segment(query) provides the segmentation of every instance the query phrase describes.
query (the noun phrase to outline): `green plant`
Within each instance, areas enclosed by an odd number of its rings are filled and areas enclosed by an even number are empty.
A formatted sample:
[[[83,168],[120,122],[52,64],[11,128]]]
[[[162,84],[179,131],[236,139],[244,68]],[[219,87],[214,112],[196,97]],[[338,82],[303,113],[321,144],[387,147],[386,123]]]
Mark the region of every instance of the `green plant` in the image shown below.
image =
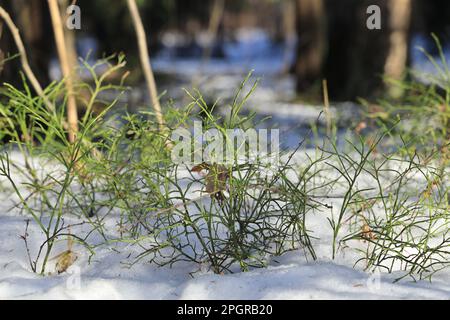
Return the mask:
[[[77,210],[84,211],[75,189],[85,186],[84,164],[87,158],[98,156],[97,136],[104,134],[102,119],[105,113],[114,103],[110,104],[105,110],[96,115],[92,113],[91,107],[97,96],[105,87],[101,84],[107,76],[124,65],[123,58],[119,57],[118,64],[108,68],[102,76],[94,78],[96,87],[91,90],[92,97],[87,105],[84,119],[80,122],[81,128],[74,143],[69,142],[65,117],[66,95],[61,82],[50,85],[45,91],[45,96],[52,101],[58,102],[61,107],[56,110],[49,110],[41,97],[34,97],[24,80],[24,91],[20,91],[7,84],[3,95],[7,104],[0,104],[0,114],[3,125],[0,131],[2,139],[9,141],[2,146],[2,152],[0,156],[0,175],[6,178],[19,200],[16,206],[23,212],[31,217],[34,223],[38,225],[44,236],[44,239],[33,259],[27,241],[27,232],[24,236],[31,269],[35,272],[44,274],[56,242],[67,237],[69,244],[73,239],[82,244],[93,253],[87,242],[88,236],[79,236],[71,232],[75,227],[83,225],[85,221],[67,225],[64,217],[76,216]],[[73,255],[70,244],[63,258]],[[19,161],[11,159],[11,156],[18,157]],[[71,203],[76,203],[77,207],[71,207]],[[88,69],[94,73],[94,68]]]
[[[231,164],[203,163],[191,168],[174,164],[165,164],[164,169],[148,165],[139,175],[143,190],[152,190],[152,201],[142,201],[138,207],[134,207],[134,212],[139,212],[139,217],[127,220],[133,222],[131,230],[140,232],[133,235],[143,250],[137,260],[145,258],[159,265],[170,265],[182,261],[190,261],[212,269],[215,273],[232,272],[237,264],[243,272],[252,267],[264,267],[268,262],[270,257],[280,255],[287,251],[303,247],[315,258],[315,255],[305,220],[306,216],[317,204],[309,201],[304,186],[303,176],[299,176],[297,181],[293,181],[288,178],[288,173],[297,171],[286,161],[277,167],[262,161],[240,163],[237,156],[238,150],[243,145],[234,149],[234,160]],[[189,104],[184,119],[189,119],[194,116],[189,114],[195,105],[199,105],[205,116],[203,121],[204,131],[213,128],[225,135],[225,144],[234,146],[232,137],[227,136],[227,129],[241,129],[243,133],[248,128],[252,128],[253,113],[241,117],[240,111],[255,86],[240,100],[240,93],[249,78],[245,78],[230,108],[229,116],[223,117],[213,115],[214,107],[209,107],[199,93],[195,96],[188,93],[193,100],[193,104]],[[205,177],[201,178],[194,176],[199,172],[204,172]],[[158,188],[153,184],[158,180]],[[157,209],[157,203],[163,208]]]
[[[161,132],[154,114],[150,112],[128,113],[116,107],[122,97],[124,76],[120,73],[126,62],[120,55],[115,63],[109,58],[90,66],[84,61],[84,68],[91,74],[91,82],[78,83],[77,92],[88,92],[87,99],[80,99],[85,112],[79,121],[79,133],[74,143],[69,143],[65,116],[66,95],[62,82],[55,82],[45,90],[45,95],[57,108],[50,111],[41,97],[35,97],[24,81],[23,91],[5,84],[0,105],[0,137],[3,141],[0,157],[1,186],[17,196],[16,206],[30,221],[40,227],[42,240],[36,250],[29,246],[27,230],[23,236],[31,269],[36,273],[46,274],[59,241],[67,241],[67,249],[56,255],[58,272],[62,272],[77,258],[72,246],[80,244],[93,255],[98,247],[118,242],[131,244],[124,250],[137,249],[136,255],[131,257],[134,263],[143,259],[159,265],[171,265],[183,261],[189,261],[218,273],[231,272],[265,266],[274,258],[297,248],[315,260],[316,230],[311,229],[308,218],[316,214],[330,215],[332,257],[336,258],[340,250],[350,249],[362,254],[355,264],[364,263],[364,269],[384,268],[389,272],[401,270],[412,277],[427,278],[449,265],[449,207],[447,118],[432,108],[419,110],[413,103],[426,101],[430,106],[443,103],[448,108],[449,92],[414,82],[408,85],[413,91],[404,99],[412,101],[407,112],[391,103],[384,111],[393,118],[378,115],[375,120],[379,127],[364,135],[348,135],[344,142],[336,133],[337,126],[328,122],[332,136],[322,141],[316,135],[314,148],[305,148],[305,136],[296,149],[282,153],[277,157],[240,157],[251,154],[250,142],[245,139],[239,144],[235,139],[235,132],[244,135],[257,126],[255,114],[244,109],[257,84],[257,80],[248,92],[243,91],[251,76],[244,79],[230,105],[208,104],[199,91],[185,93],[192,100],[182,109],[168,104],[164,117],[169,132]],[[169,134],[181,128],[192,128],[200,118],[203,131],[213,130],[223,136],[222,147],[232,150],[231,161],[220,162],[212,155],[200,163],[182,164],[173,161],[170,145],[180,141],[169,141]],[[426,135],[418,134],[419,119],[430,113],[435,120]],[[108,84],[111,77],[119,73],[120,84]],[[110,91],[112,99],[103,98]],[[100,66],[107,66],[100,74]],[[214,112],[221,107],[225,112]]]

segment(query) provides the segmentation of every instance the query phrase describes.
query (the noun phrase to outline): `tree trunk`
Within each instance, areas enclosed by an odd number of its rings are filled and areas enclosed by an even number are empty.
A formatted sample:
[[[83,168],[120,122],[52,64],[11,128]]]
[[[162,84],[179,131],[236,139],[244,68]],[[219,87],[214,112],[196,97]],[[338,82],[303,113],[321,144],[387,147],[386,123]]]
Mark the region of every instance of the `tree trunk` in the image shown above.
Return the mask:
[[[350,0],[343,3],[329,0],[327,4],[329,24],[329,48],[325,65],[324,77],[328,80],[330,96],[332,100],[354,100],[360,97],[370,97],[383,87],[382,77],[389,48],[389,31],[386,23],[388,16],[387,0]],[[367,9],[372,4],[378,5],[381,10],[381,30],[369,30],[366,23],[368,18]]]
[[[297,0],[297,6],[296,10],[297,14],[297,24],[296,24],[298,40],[297,61],[295,68],[295,72],[297,76],[297,91],[308,90],[321,77],[324,56],[326,43],[326,19],[324,19],[324,0]]]
[[[64,26],[61,15],[59,5],[57,0],[48,0],[55,38],[56,45],[62,73],[67,91],[67,118],[69,125],[69,142],[74,143],[76,139],[76,135],[78,131],[78,115],[75,94],[73,88],[72,65],[71,67],[70,56],[67,50],[66,40],[64,34]]]
[[[20,81],[16,74],[16,70],[20,69],[20,63],[17,59],[5,61],[8,57],[17,53],[17,49],[15,48],[13,39],[9,30],[3,21],[1,21],[2,26],[2,30],[0,36],[0,76],[0,87],[4,82],[9,83],[13,85],[17,85]],[[10,2],[4,0],[0,0],[0,6],[10,13],[12,12],[12,6]]]
[[[379,93],[383,88],[383,74],[399,79],[404,72],[407,62],[409,42],[409,30],[411,10],[411,0],[347,0],[343,1],[327,0],[320,1],[310,0],[297,0],[298,14],[297,30],[299,44],[296,71],[298,92],[310,88],[312,84],[319,83],[323,79],[327,80],[331,100],[354,100],[360,97],[371,97]],[[368,30],[367,21],[369,15],[366,9],[371,5],[378,5],[381,10],[381,29]]]
[[[438,54],[438,51],[430,34],[435,33],[442,43],[450,42],[450,1],[446,0],[435,0],[431,1],[423,0],[411,0],[413,8],[412,23],[414,30],[411,32],[418,33],[424,36],[428,43],[426,44],[428,52],[432,54]]]
[[[136,36],[140,55],[140,59],[146,81],[149,94],[153,109],[161,132],[167,132],[167,130],[163,116],[160,104],[154,76],[152,68],[150,62],[150,58],[145,31],[140,15],[137,5],[135,0],[127,0],[129,11],[132,18],[133,24],[136,31]]]
[[[285,0],[282,4],[282,26],[281,30],[282,34],[278,38],[283,40],[284,44],[283,69],[281,73],[287,73],[295,68],[292,58],[291,53],[296,44],[296,0]]]
[[[48,11],[44,1],[40,0],[15,0],[13,6],[16,20],[28,52],[29,53],[31,66],[35,72],[40,83],[45,86],[50,82],[48,71],[50,58],[52,52],[48,48],[52,48],[51,37],[48,36],[51,32],[50,18],[47,11]]]
[[[412,8],[411,4],[411,0],[389,0],[388,6],[389,8],[389,25],[390,29],[389,50],[384,69],[385,76],[394,80],[400,80],[404,75],[408,58],[408,51],[410,38],[409,35]],[[397,97],[402,94],[402,90],[398,87],[391,87],[389,90],[390,96]]]
[[[0,5],[11,15],[14,22],[18,28],[29,55],[31,68],[34,70],[39,81],[43,85],[49,84],[49,79],[48,70],[50,58],[52,52],[48,49],[52,47],[48,35],[51,31],[45,2],[40,0],[16,0],[14,1],[0,0]],[[0,76],[0,82],[7,82],[17,86],[21,84],[20,75],[16,72],[21,68],[20,59],[12,59],[3,64],[3,70]],[[0,49],[6,57],[14,55],[18,52],[8,29],[3,25],[3,31],[0,37]]]

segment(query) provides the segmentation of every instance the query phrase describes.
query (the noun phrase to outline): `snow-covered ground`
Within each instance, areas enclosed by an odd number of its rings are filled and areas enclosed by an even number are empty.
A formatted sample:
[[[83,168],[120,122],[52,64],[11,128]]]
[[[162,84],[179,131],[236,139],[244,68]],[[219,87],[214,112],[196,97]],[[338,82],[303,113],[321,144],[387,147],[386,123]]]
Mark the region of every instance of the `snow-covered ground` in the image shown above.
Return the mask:
[[[10,209],[16,197],[4,198],[10,193],[3,189],[0,211],[0,299],[450,299],[450,268],[433,275],[432,281],[413,281],[408,277],[394,284],[394,280],[405,274],[399,271],[390,274],[381,272],[369,273],[363,272],[361,264],[353,266],[360,256],[351,248],[341,248],[335,260],[331,259],[331,239],[332,231],[327,220],[328,214],[325,212],[309,213],[307,224],[314,237],[313,243],[317,256],[316,262],[306,257],[303,250],[292,251],[280,257],[271,258],[268,268],[220,275],[214,274],[205,267],[193,263],[181,262],[171,267],[158,267],[143,260],[131,266],[130,254],[139,253],[138,248],[133,245],[113,242],[101,245],[95,249],[96,253],[90,260],[87,250],[80,245],[75,245],[73,249],[77,256],[75,263],[64,273],[57,274],[55,270],[55,259],[51,260],[46,276],[37,275],[32,272],[28,261],[26,248],[22,237],[25,232],[26,221],[29,217],[21,215],[15,210]],[[31,253],[35,255],[44,238],[37,225],[31,220],[27,234],[27,239]],[[112,215],[105,220],[105,227],[115,230],[117,216]],[[56,245],[50,257],[54,257],[66,249],[64,240]],[[66,224],[81,222],[77,218],[66,216]],[[76,232],[86,232],[90,230],[88,225],[79,227]],[[339,200],[331,200],[334,206],[339,205]],[[21,161],[15,156],[15,161]]]
[[[301,251],[291,252],[274,262],[266,269],[258,269],[243,273],[220,275],[204,272],[191,275],[199,267],[188,264],[179,264],[172,268],[164,267],[159,268],[146,263],[139,263],[130,268],[122,263],[126,260],[126,253],[118,254],[112,247],[100,249],[89,265],[87,255],[77,251],[80,256],[73,266],[65,273],[59,275],[41,276],[33,274],[28,266],[24,244],[20,236],[24,234],[25,217],[3,215],[0,219],[0,233],[2,237],[0,243],[0,299],[232,299],[450,299],[450,271],[436,275],[431,283],[427,281],[412,282],[408,279],[393,284],[396,274],[369,274],[352,268],[350,261],[343,258],[338,262],[331,261],[325,253],[327,249],[324,243],[318,262],[306,262]],[[35,233],[37,228],[31,228],[30,235]]]

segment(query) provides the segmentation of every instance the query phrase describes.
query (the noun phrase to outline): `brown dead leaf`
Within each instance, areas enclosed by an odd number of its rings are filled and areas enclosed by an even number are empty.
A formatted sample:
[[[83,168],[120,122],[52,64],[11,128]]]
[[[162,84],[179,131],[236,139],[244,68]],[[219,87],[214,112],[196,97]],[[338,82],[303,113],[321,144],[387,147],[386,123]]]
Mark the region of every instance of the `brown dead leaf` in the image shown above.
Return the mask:
[[[77,259],[78,258],[76,254],[72,251],[71,250],[67,250],[55,257],[54,259],[57,259],[56,266],[56,270],[58,274],[65,272]]]
[[[207,163],[202,163],[198,165],[197,165],[193,167],[192,167],[190,171],[192,172],[196,172],[197,173],[203,171],[201,170],[206,170],[210,167],[209,166]]]
[[[376,238],[370,227],[367,223],[363,223],[365,224],[362,227],[362,237],[367,240],[372,240],[376,239]]]
[[[206,192],[210,194],[212,198],[213,197],[222,202],[225,198],[223,192],[227,190],[227,184],[229,177],[229,170],[225,166],[217,164],[211,164],[203,163],[195,166],[191,170],[191,172],[200,172],[206,169],[207,173],[205,179],[205,184]]]
[[[227,190],[226,189],[228,177],[228,172],[227,168],[221,165],[212,165],[209,169],[206,178],[206,191],[209,193],[214,193]]]

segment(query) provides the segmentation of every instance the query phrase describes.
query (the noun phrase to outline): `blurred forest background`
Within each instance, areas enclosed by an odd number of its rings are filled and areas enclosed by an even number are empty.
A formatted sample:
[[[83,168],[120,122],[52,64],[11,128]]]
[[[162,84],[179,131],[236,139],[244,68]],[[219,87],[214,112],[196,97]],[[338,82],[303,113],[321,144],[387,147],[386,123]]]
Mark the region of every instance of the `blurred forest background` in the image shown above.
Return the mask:
[[[409,66],[427,67],[415,47],[422,46],[436,54],[430,34],[436,33],[448,55],[450,40],[450,1],[444,0],[220,0],[139,0],[138,4],[147,34],[152,62],[158,86],[168,90],[190,82],[202,86],[201,76],[236,74],[242,78],[250,69],[276,84],[284,78],[297,96],[320,99],[322,80],[327,78],[330,97],[333,101],[354,101],[359,97],[370,98],[386,93],[383,76],[400,80]],[[79,56],[93,60],[119,52],[125,52],[131,74],[129,81],[138,84],[144,80],[140,71],[135,33],[125,1],[95,0],[62,0],[61,9],[74,3],[81,8],[81,29],[66,32],[73,51]],[[0,5],[10,13],[23,38],[32,67],[42,85],[46,85],[60,76],[47,0],[0,0]],[[12,59],[0,65],[0,82],[20,83],[20,59]],[[16,47],[8,30],[4,26],[0,32],[0,61],[17,53]],[[368,5],[380,5],[382,22],[381,30],[368,30],[366,25]]]

